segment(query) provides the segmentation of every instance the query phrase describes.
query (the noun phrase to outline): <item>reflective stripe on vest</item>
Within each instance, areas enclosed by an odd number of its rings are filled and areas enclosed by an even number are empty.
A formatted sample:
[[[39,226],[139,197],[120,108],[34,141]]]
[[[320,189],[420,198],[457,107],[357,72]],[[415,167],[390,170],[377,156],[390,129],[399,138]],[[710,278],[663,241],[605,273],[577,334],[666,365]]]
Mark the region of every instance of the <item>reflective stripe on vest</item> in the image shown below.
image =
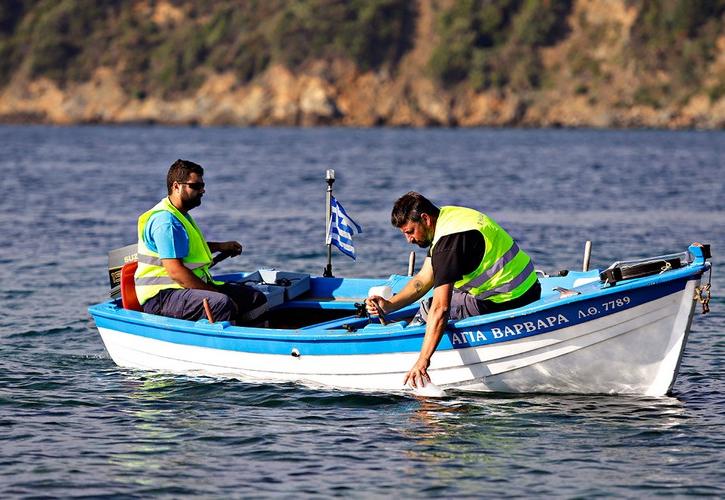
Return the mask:
[[[494,263],[492,267],[484,271],[477,277],[460,287],[460,289],[467,292],[471,289],[479,287],[482,285],[500,271],[510,262],[516,257],[520,250],[517,244],[514,242],[511,248]]]
[[[505,302],[523,295],[537,280],[531,260],[528,255],[521,250],[508,233],[494,221],[482,213],[468,208],[466,207],[442,207],[438,218],[432,248],[442,236],[474,230],[480,231],[486,244],[484,256],[476,269],[453,284],[456,288],[469,293],[480,300],[486,299],[495,302]]]
[[[531,278],[532,273],[534,277],[536,277],[534,268],[532,263],[530,261],[524,270],[524,271],[511,281],[490,290],[477,294],[476,298],[480,300],[487,299],[496,295],[511,292]],[[524,291],[528,291],[529,286]]]
[[[163,266],[162,259],[148,255],[142,254],[138,254],[138,262],[154,266]],[[186,267],[191,270],[205,266],[207,264],[203,262],[197,263],[185,263]]]
[[[154,252],[145,245],[143,237],[148,221],[153,214],[162,211],[169,212],[180,221],[186,230],[189,241],[189,254],[182,259],[184,266],[191,270],[196,276],[206,282],[213,281],[208,271],[208,267],[212,260],[211,253],[201,231],[191,217],[186,217],[174,207],[168,198],[164,198],[151,209],[140,216],[138,220],[138,266],[135,276],[136,293],[140,304],[144,304],[149,299],[165,288],[183,288],[169,276],[157,252]]]
[[[135,278],[135,284],[138,288],[138,286],[152,285],[173,284],[177,283],[173,279],[167,276],[160,276],[158,277],[147,277]]]

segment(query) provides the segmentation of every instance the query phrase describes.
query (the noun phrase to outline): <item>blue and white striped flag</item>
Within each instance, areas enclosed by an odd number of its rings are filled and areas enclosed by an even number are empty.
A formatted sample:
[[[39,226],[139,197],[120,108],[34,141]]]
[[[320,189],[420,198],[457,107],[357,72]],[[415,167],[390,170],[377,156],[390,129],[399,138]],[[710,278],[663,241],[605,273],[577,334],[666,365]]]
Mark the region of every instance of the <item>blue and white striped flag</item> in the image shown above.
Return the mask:
[[[331,196],[330,205],[330,213],[331,213],[328,230],[327,244],[331,244],[337,247],[343,253],[355,260],[356,258],[352,237],[353,234],[356,230],[358,234],[362,233],[362,229],[346,212],[342,205],[336,200],[334,196]]]

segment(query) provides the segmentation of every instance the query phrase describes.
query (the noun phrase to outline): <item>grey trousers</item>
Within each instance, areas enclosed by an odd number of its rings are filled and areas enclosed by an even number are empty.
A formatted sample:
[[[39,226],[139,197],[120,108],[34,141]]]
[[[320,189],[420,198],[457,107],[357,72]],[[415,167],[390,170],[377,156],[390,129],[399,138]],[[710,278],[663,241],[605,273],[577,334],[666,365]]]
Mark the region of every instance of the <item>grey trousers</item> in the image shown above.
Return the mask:
[[[454,288],[452,293],[449,316],[449,320],[456,320],[478,315],[485,313],[480,312],[479,303],[472,295]],[[411,323],[426,323],[428,315],[432,302],[432,297],[421,302],[420,309]]]
[[[225,283],[216,287],[218,292],[194,289],[167,289],[163,290],[143,304],[144,312],[170,317],[195,321],[205,316],[203,304],[203,298],[207,299],[215,321],[232,321],[238,323],[253,321],[267,310],[267,300],[263,293],[244,285],[236,283]]]
[[[506,302],[500,303],[496,303],[484,300],[480,301],[473,296],[456,288],[453,289],[450,307],[449,320],[456,320],[474,316],[518,308],[531,303],[539,299],[541,295],[541,285],[537,281],[530,289],[519,298]],[[421,302],[420,310],[410,324],[419,323],[425,323],[432,303],[432,297]]]

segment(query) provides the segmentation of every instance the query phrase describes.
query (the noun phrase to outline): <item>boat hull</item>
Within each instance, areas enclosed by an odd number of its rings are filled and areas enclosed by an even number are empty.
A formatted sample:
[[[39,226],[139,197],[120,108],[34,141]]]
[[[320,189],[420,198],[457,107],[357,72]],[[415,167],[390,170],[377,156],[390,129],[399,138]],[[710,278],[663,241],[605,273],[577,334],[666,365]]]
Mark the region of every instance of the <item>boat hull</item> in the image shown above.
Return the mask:
[[[473,391],[527,393],[595,393],[640,394],[656,396],[667,394],[673,386],[686,342],[694,309],[693,297],[701,271],[645,287],[628,286],[616,287],[588,298],[541,305],[523,313],[498,314],[460,321],[449,326],[429,368],[430,379],[439,387]],[[402,383],[405,374],[416,361],[424,328],[375,329],[353,333],[342,332],[314,333],[264,332],[238,333],[239,328],[222,325],[200,325],[191,330],[175,329],[175,320],[152,326],[138,319],[130,321],[94,314],[103,341],[110,356],[118,366],[193,375],[204,375],[276,382],[284,381],[354,390],[391,391],[404,390]]]

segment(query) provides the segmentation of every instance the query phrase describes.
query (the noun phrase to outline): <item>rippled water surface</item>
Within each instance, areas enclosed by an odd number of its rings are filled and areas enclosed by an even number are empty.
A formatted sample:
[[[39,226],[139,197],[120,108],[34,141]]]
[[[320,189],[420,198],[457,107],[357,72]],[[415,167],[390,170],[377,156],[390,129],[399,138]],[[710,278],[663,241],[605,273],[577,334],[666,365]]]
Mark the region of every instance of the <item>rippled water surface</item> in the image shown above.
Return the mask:
[[[147,497],[440,497],[523,496],[582,497],[725,496],[725,406],[723,366],[725,357],[725,284],[720,265],[725,246],[725,132],[471,130],[229,129],[0,126],[0,166],[2,170],[0,273],[0,492],[1,498],[98,496]],[[165,172],[176,158],[194,159],[206,168],[207,196],[194,214],[210,240],[239,239],[245,246],[244,256],[219,265],[220,272],[269,266],[320,275],[324,264],[324,173],[329,167],[337,170],[336,195],[365,231],[356,241],[357,263],[337,253],[333,262],[336,275],[373,277],[405,272],[409,247],[388,221],[391,203],[406,190],[419,190],[440,204],[460,204],[482,209],[503,224],[533,256],[538,268],[551,272],[579,267],[585,240],[593,240],[593,267],[606,267],[612,260],[681,251],[693,240],[712,243],[714,258],[712,314],[697,313],[673,395],[662,398],[452,394],[442,399],[422,399],[380,393],[366,394],[148,373],[117,368],[107,355],[86,309],[107,297],[107,251],[135,241],[135,218],[165,194]]]

